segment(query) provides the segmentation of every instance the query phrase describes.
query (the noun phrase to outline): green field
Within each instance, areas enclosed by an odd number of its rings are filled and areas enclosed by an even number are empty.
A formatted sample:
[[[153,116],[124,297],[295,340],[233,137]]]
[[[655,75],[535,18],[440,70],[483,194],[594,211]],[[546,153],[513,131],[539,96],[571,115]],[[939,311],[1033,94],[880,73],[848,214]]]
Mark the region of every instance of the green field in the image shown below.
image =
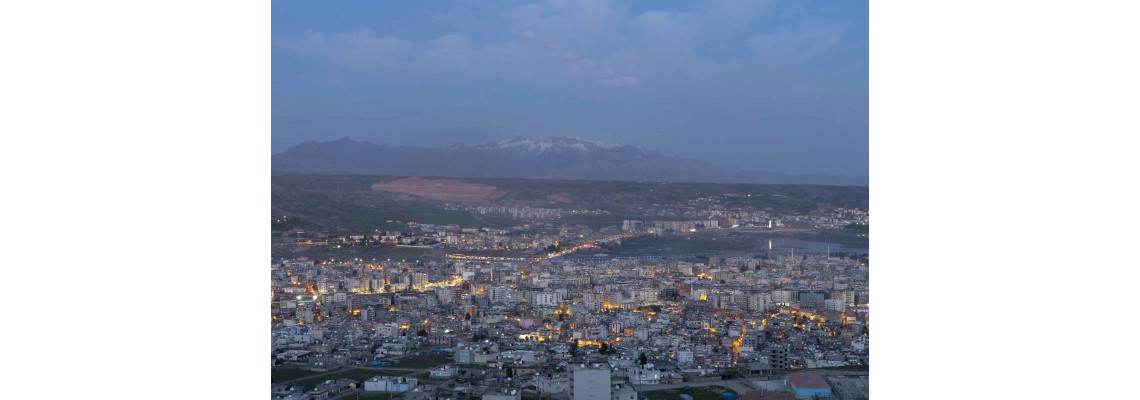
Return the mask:
[[[399,362],[393,367],[405,368],[426,369],[452,363],[452,359],[448,356],[430,355],[425,356],[417,355],[405,357],[397,359]]]
[[[273,368],[271,371],[271,382],[281,382],[299,379],[319,374],[321,372],[308,371],[292,368]]]

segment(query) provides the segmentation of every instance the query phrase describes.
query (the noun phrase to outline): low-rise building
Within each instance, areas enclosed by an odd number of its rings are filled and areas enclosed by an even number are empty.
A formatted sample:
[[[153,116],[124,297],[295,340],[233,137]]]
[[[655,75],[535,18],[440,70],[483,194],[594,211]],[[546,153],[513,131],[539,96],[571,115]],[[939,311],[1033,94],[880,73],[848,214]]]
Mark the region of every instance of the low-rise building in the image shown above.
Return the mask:
[[[430,374],[431,380],[442,380],[451,378],[457,375],[458,371],[458,367],[452,366],[444,366],[431,370]]]
[[[488,392],[482,395],[482,400],[521,400],[521,392],[517,389],[503,389],[499,391]]]
[[[394,392],[401,393],[410,391],[417,386],[418,380],[413,378],[396,377],[386,376],[377,376],[363,382],[363,387],[365,391],[380,392]]]
[[[827,398],[831,396],[831,387],[819,374],[808,372],[801,372],[790,374],[785,376],[785,380],[789,386],[791,386],[797,399],[817,398]]]

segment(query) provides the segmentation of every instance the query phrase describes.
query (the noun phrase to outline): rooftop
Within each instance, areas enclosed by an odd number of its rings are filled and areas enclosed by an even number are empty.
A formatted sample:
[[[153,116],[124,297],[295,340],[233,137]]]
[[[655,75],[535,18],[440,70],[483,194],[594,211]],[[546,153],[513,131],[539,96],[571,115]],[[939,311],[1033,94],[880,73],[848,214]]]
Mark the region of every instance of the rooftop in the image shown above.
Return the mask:
[[[804,372],[790,374],[785,376],[785,379],[789,381],[798,389],[802,389],[806,388],[811,389],[830,389],[830,387],[822,377],[822,376],[816,373]]]

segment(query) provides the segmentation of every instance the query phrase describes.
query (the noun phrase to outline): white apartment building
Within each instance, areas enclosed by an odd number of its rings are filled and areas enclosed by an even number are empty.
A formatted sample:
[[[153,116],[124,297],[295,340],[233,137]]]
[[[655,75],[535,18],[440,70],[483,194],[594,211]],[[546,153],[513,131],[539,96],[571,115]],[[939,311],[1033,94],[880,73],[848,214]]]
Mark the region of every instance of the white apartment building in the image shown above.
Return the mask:
[[[606,367],[591,367],[583,365],[574,368],[572,375],[572,387],[571,400],[611,400],[611,371]]]
[[[554,306],[558,304],[557,297],[556,293],[548,292],[543,292],[535,295],[533,299],[534,304],[540,306]]]

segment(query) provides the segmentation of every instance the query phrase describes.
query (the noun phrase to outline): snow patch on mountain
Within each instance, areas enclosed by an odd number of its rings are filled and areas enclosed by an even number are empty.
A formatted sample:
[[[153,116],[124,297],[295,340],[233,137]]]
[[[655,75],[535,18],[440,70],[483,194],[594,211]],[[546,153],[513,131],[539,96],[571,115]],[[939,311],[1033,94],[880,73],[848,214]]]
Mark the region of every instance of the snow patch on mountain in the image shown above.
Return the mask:
[[[522,151],[520,152],[541,153],[559,151],[571,151],[586,152],[598,150],[607,150],[620,147],[623,145],[591,140],[575,137],[551,137],[542,139],[520,138],[510,139],[481,147],[488,149]]]

